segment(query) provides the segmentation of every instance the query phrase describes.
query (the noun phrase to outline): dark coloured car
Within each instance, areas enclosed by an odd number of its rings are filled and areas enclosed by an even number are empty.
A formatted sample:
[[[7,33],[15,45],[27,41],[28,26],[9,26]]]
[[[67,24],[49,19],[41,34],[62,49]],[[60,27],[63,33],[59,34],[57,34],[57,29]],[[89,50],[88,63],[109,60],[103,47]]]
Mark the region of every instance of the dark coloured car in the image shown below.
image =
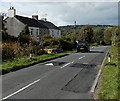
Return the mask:
[[[86,42],[78,42],[77,45],[77,52],[89,52],[90,51],[90,47],[88,43]]]

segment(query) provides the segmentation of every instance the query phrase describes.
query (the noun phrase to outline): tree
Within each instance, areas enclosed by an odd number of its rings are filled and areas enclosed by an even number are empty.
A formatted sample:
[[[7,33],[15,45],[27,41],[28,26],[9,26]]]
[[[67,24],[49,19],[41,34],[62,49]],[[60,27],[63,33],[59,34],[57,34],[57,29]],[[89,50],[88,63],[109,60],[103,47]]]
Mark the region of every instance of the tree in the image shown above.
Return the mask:
[[[99,45],[101,41],[102,42],[104,37],[103,30],[99,29],[101,28],[96,28],[93,33],[94,34],[93,37],[95,43],[96,41]]]
[[[29,30],[28,25],[25,25],[24,29],[21,31],[18,37],[20,42],[20,45],[22,45],[26,43],[29,44],[30,40],[30,34]]]
[[[86,25],[82,27],[79,33],[78,40],[83,41],[87,41],[89,43],[93,42],[93,29],[91,25]]]
[[[43,34],[45,35],[42,35],[41,40],[43,42],[47,40],[52,39],[51,35],[47,34]]]
[[[104,40],[105,44],[110,45],[111,45],[112,41],[111,41],[113,30],[112,28],[107,28],[104,32]]]
[[[120,27],[119,26],[117,27],[113,27],[112,30],[113,30],[112,37],[112,45],[117,45],[117,44],[120,40]]]

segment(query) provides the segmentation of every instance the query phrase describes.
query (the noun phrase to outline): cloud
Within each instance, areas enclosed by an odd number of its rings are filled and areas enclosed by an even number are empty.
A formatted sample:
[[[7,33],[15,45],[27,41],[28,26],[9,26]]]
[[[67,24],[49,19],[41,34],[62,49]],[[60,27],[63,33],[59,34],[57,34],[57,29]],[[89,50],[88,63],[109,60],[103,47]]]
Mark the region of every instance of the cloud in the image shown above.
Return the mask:
[[[77,24],[110,24],[117,25],[118,21],[118,3],[116,2],[48,2],[50,3],[42,2],[18,2],[20,3],[13,2],[12,5],[13,6],[17,9],[17,14],[30,17],[33,16],[31,15],[37,13],[39,15],[39,19],[41,19],[43,17],[47,17],[48,20],[56,24],[57,25],[67,25],[74,24],[75,19],[77,22]],[[7,10],[6,8],[9,8],[9,3],[7,4],[3,3],[3,5],[7,5],[4,7],[3,6],[1,7]]]
[[[119,0],[18,0],[20,1],[16,0],[1,0],[4,2],[119,2]]]

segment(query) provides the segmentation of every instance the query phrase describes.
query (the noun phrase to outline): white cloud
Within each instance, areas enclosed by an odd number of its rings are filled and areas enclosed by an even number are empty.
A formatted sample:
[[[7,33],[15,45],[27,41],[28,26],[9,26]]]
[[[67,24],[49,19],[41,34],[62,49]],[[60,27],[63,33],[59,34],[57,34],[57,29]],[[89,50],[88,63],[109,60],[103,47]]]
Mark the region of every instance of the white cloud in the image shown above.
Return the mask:
[[[50,2],[48,3],[44,2],[18,2],[13,2],[12,5],[13,6],[17,9],[17,14],[20,15],[31,17],[33,13],[34,15],[36,12],[39,16],[39,19],[43,17],[47,17],[48,20],[51,21],[57,25],[65,25],[74,24],[75,19],[77,22],[77,24],[115,24],[113,25],[117,24],[118,20],[118,3],[114,2],[66,2],[68,3],[58,2],[54,3]],[[9,3],[3,3],[3,5],[2,7],[5,11],[6,12],[9,7]],[[3,7],[4,6],[6,7]]]
[[[8,2],[119,2],[119,0],[18,0],[20,1],[16,0],[3,0],[1,1]]]

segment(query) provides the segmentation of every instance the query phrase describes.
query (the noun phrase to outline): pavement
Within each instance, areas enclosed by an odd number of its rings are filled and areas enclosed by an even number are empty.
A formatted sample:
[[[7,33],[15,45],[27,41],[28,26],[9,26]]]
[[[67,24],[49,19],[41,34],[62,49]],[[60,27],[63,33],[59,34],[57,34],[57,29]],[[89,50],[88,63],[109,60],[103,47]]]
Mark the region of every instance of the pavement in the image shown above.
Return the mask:
[[[102,63],[109,48],[108,46],[100,46],[95,48],[91,48],[91,51],[87,53],[73,53],[63,57],[52,60],[42,63],[37,64],[28,68],[26,68],[13,72],[11,72],[2,76],[2,100],[9,99],[93,99],[91,92],[91,89],[93,85],[97,75],[101,67]]]

